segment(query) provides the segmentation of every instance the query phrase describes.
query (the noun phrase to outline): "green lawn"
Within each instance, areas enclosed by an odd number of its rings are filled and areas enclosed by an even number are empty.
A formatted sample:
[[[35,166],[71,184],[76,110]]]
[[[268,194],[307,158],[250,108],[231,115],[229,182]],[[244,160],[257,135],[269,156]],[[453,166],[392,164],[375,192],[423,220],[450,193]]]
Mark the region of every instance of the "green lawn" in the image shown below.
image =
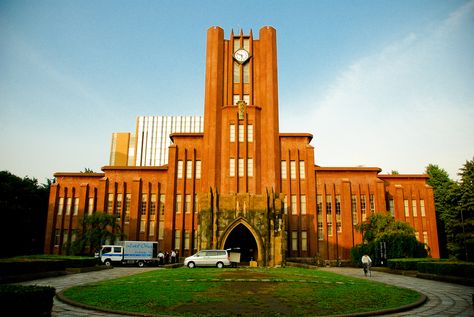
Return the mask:
[[[69,289],[64,292],[64,297],[89,305],[125,311],[183,316],[246,316],[250,315],[261,316],[308,316],[355,313],[396,307],[414,302],[420,298],[420,294],[411,290],[394,287],[364,279],[351,278],[327,272],[296,268],[258,268],[226,269],[204,268],[192,269],[181,268],[177,269],[163,269],[141,274]]]

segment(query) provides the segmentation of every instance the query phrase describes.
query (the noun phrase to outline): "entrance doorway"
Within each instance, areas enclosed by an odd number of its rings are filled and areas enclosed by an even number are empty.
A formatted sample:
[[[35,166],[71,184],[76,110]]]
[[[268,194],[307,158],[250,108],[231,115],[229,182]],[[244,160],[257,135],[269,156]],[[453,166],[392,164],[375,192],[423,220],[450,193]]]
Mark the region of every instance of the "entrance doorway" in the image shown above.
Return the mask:
[[[258,250],[257,243],[254,236],[247,227],[242,224],[238,224],[232,231],[228,236],[226,240],[224,245],[224,249],[240,250],[241,256],[241,262],[248,262],[254,260],[255,262],[258,258]]]

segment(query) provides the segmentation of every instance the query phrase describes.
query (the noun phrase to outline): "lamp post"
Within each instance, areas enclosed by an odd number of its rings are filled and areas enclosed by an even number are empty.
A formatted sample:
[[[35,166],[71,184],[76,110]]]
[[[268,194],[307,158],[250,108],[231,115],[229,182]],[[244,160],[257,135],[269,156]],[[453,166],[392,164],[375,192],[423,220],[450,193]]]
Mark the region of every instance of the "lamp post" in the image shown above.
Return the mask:
[[[463,210],[461,202],[461,200],[459,200],[458,203],[458,205],[460,209],[461,221],[463,236],[463,241],[465,252],[465,260],[468,261],[469,261],[467,248],[465,240],[465,230],[464,225]]]

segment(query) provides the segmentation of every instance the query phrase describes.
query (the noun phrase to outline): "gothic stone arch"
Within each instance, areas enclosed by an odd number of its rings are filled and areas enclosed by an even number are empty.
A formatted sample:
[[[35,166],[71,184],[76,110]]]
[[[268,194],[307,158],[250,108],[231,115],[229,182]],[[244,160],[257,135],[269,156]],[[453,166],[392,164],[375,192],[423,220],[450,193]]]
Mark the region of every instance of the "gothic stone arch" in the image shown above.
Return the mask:
[[[203,193],[199,194],[198,232],[197,245],[198,249],[208,249],[223,248],[226,240],[234,229],[239,225],[243,225],[251,232],[257,243],[258,251],[258,257],[257,261],[259,266],[278,266],[284,264],[285,244],[285,226],[283,214],[283,194],[279,194],[267,193],[263,195],[258,195],[245,193],[227,194],[220,194],[210,189],[210,193]]]

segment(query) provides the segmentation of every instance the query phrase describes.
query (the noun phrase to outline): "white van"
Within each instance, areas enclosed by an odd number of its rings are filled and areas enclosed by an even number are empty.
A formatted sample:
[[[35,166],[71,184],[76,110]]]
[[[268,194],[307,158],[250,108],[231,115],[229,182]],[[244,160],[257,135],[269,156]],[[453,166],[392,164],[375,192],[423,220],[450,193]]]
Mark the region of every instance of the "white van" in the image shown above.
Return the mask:
[[[185,258],[184,265],[190,267],[188,268],[193,268],[197,266],[215,266],[218,268],[222,268],[231,264],[229,258],[228,252],[225,250],[202,250],[189,257]]]

